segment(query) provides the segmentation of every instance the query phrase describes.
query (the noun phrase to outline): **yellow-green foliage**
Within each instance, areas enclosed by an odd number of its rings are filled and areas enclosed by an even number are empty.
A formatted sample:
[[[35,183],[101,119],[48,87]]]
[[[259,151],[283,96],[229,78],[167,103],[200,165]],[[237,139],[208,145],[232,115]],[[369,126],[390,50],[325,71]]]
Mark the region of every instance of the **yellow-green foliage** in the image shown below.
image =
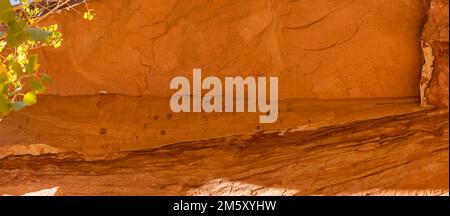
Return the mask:
[[[21,0],[21,4],[15,7],[12,7],[9,0],[0,0],[0,118],[5,115],[11,112],[36,103],[36,95],[46,91],[46,85],[51,83],[52,79],[48,74],[39,72],[39,59],[37,54],[30,53],[31,50],[43,46],[52,46],[56,48],[60,47],[63,40],[56,24],[48,26],[37,26],[37,21],[42,18],[43,12],[41,8],[37,6],[37,1]],[[89,8],[83,17],[88,20],[93,19],[94,14]]]

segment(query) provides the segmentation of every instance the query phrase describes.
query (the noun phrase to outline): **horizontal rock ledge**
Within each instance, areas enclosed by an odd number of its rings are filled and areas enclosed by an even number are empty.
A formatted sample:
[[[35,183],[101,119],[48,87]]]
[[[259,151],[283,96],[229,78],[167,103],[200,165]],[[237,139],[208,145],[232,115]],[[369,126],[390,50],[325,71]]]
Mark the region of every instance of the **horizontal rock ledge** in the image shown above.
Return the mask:
[[[449,182],[449,121],[448,109],[429,109],[411,113],[324,127],[307,131],[291,131],[282,136],[278,133],[258,133],[244,139],[240,137],[220,138],[178,143],[146,150],[131,151],[119,158],[108,160],[87,161],[82,155],[68,152],[50,155],[30,156],[11,156],[0,160],[0,194],[23,194],[30,191],[37,191],[47,188],[59,187],[67,195],[403,195],[437,195],[448,194]]]
[[[31,154],[73,151],[82,154],[88,159],[108,159],[120,156],[121,152],[135,150],[154,148],[176,143],[194,140],[205,140],[219,137],[240,136],[250,136],[256,133],[274,131],[281,134],[289,130],[313,130],[327,126],[402,114],[423,110],[419,105],[418,98],[355,99],[337,100],[280,100],[278,121],[273,124],[259,124],[259,113],[173,113],[170,108],[169,98],[137,97],[116,95],[104,95],[102,96],[47,96],[39,98],[39,103],[20,112],[13,113],[5,118],[0,123],[0,158],[15,154],[19,155],[26,154],[28,148]]]

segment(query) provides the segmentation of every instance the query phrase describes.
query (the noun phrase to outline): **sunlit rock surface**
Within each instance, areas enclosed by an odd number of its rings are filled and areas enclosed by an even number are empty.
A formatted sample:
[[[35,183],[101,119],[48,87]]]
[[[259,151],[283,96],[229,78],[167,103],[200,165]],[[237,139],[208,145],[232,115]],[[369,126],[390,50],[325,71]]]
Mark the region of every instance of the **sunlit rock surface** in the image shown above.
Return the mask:
[[[171,78],[180,75],[191,77],[193,68],[203,68],[203,76],[280,76],[280,99],[309,98],[340,98],[403,97],[419,95],[418,83],[422,64],[420,41],[422,27],[426,16],[426,3],[421,0],[374,1],[370,0],[325,0],[303,1],[253,0],[240,1],[218,0],[213,1],[207,0],[142,0],[126,1],[109,0],[105,1],[91,1],[89,6],[99,15],[91,22],[80,19],[80,14],[73,11],[49,18],[48,23],[59,22],[65,41],[62,49],[46,49],[42,54],[46,66],[43,70],[48,71],[56,81],[49,89],[49,94],[66,95],[92,95],[101,91],[130,95],[144,95],[167,97],[174,93],[168,88]]]
[[[256,195],[374,195],[380,194],[389,195],[414,194],[421,195],[438,195],[448,193],[449,135],[447,110],[435,111],[428,110],[407,114],[331,126],[309,131],[294,131],[283,133],[257,133],[251,136],[238,136],[179,143],[156,148],[126,152],[119,158],[112,160],[102,160],[88,161],[82,155],[74,153],[51,154],[35,156],[8,157],[0,161],[0,194],[19,194],[59,186],[66,195]]]
[[[449,195],[448,40],[448,0],[399,0],[385,1],[361,0],[348,1],[342,0],[295,1],[261,0],[237,1],[105,0],[89,2],[97,15],[92,22],[83,21],[78,13],[69,10],[48,18],[45,22],[59,24],[66,40],[62,48],[40,50],[43,70],[54,76],[55,84],[48,87],[50,95],[40,96],[38,104],[7,116],[0,123],[0,195],[33,195],[54,194],[56,186],[58,195]],[[169,81],[177,75],[191,76],[193,68],[202,68],[204,76],[280,76],[280,114],[277,123],[268,125],[258,123],[257,114],[233,113],[172,113],[169,108]]]

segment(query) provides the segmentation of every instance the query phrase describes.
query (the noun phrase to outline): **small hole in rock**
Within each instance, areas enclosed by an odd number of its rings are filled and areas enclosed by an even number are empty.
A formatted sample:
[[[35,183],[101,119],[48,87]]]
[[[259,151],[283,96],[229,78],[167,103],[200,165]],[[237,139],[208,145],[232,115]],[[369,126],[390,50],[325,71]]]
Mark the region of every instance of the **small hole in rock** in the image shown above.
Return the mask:
[[[105,135],[107,133],[107,129],[105,128],[101,128],[99,132],[100,134]]]

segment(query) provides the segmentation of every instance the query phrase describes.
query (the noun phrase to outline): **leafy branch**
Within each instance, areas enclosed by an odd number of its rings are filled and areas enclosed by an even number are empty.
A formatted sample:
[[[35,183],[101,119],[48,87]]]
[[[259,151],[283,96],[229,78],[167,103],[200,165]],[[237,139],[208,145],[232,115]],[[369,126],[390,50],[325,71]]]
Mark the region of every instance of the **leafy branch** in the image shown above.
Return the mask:
[[[58,26],[55,24],[41,27],[36,24],[46,16],[64,9],[71,9],[76,5],[84,3],[87,10],[82,17],[88,20],[93,19],[94,15],[92,10],[88,8],[85,0],[36,0],[32,1],[28,0],[0,0],[0,119],[12,111],[18,110],[36,103],[36,95],[46,92],[46,85],[51,84],[53,79],[47,74],[39,72],[39,56],[36,54],[30,54],[31,50],[42,47],[49,46],[56,48],[60,47],[63,41],[62,35],[58,30]],[[12,6],[12,2],[18,3]]]

